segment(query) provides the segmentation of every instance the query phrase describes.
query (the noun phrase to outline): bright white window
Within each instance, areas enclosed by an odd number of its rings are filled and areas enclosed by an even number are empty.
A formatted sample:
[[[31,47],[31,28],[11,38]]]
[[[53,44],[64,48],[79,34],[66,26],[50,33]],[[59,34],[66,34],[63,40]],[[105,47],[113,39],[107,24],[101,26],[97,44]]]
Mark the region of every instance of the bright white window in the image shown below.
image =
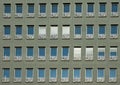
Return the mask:
[[[81,60],[81,47],[74,47],[74,60]]]
[[[117,58],[117,47],[110,47],[110,60],[116,60]]]
[[[39,38],[41,39],[42,38],[46,38],[46,26],[44,25],[40,26],[39,27]]]
[[[51,26],[50,33],[50,37],[53,38],[57,38],[58,36],[58,26]]]
[[[105,58],[105,47],[98,47],[98,60],[104,60]]]
[[[92,60],[93,58],[93,47],[87,47],[86,50],[86,60]]]
[[[70,36],[70,26],[63,26],[62,29],[62,38],[69,38]]]

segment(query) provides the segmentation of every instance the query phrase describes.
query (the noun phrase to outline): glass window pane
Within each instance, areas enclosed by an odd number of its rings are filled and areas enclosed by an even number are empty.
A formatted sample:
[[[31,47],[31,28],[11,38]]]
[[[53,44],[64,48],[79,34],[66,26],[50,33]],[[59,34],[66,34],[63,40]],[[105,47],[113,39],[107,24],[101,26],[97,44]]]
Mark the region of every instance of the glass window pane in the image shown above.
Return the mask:
[[[87,47],[86,50],[86,56],[89,57],[93,56],[93,47]]]
[[[4,7],[5,5],[4,12],[5,13],[11,13],[11,4],[5,4]]]
[[[70,32],[70,27],[68,26],[63,26],[62,29],[62,33],[63,35],[66,34],[64,35],[68,34],[69,36]]]
[[[46,4],[42,3],[44,4],[40,4],[40,13],[45,13],[46,11]]]
[[[117,56],[117,47],[111,47],[110,50],[110,56],[114,56],[112,57]]]
[[[38,77],[40,78],[44,78],[45,76],[45,69],[43,68],[39,68],[38,71]]]
[[[75,34],[81,34],[81,26],[80,25],[76,25],[75,28]]]
[[[75,68],[74,71],[74,78],[80,78],[80,69],[79,68]]]
[[[115,78],[116,76],[116,68],[111,68],[110,71],[110,78]]]
[[[97,77],[99,78],[103,78],[104,76],[104,69],[102,68],[98,68],[98,73]]]
[[[57,47],[51,47],[51,56],[57,56]]]
[[[58,4],[57,3],[53,3],[52,6],[52,13],[57,13],[58,11]]]
[[[39,34],[42,35],[46,35],[46,26],[39,26]]]
[[[4,56],[10,56],[10,47],[4,47]]]
[[[22,4],[16,4],[16,13],[22,13]]]
[[[74,4],[76,5],[76,11],[74,12],[82,12],[82,5],[83,4],[79,3]]]
[[[105,25],[99,25],[99,34],[105,34]]]
[[[32,78],[33,76],[33,69],[31,68],[27,68],[27,78]]]
[[[118,3],[112,3],[112,12],[118,12]]]
[[[105,12],[106,10],[106,4],[104,3],[100,3],[100,12]]]
[[[81,47],[74,47],[74,57],[81,57]]]
[[[21,78],[21,68],[15,68],[15,78]]]
[[[21,56],[22,54],[22,48],[20,47],[16,47],[16,56]]]
[[[33,47],[27,47],[27,56],[33,56]]]
[[[94,4],[92,3],[88,3],[88,12],[94,12]]]
[[[64,68],[63,70],[62,68],[62,78],[68,78],[69,76],[68,72],[68,68]]]
[[[34,34],[34,26],[30,25],[32,26],[28,26],[28,34]]]
[[[92,25],[88,25],[87,28],[87,34],[93,34],[93,26]]]
[[[3,71],[3,77],[5,78],[9,78],[10,76],[10,69],[8,68],[4,68]]]
[[[117,25],[111,25],[111,34],[117,34],[118,29]]]
[[[28,13],[34,13],[34,4],[28,4]]]
[[[92,78],[92,69],[91,68],[87,68],[86,71],[86,78]]]
[[[39,56],[45,56],[45,47],[39,47]]]
[[[56,26],[51,26],[50,33],[52,35],[58,35],[58,27]]]
[[[103,56],[104,58],[105,54],[105,47],[99,47],[98,50],[98,56],[101,57]]]
[[[69,48],[67,47],[63,47],[63,51],[62,49],[63,53],[62,51],[62,56],[68,56],[69,54]]]
[[[52,68],[51,70],[50,68],[50,78],[56,78],[57,74],[56,75],[57,71],[56,68]]]
[[[69,3],[65,3],[64,6],[64,13],[66,13],[70,12],[70,4]]]
[[[10,25],[5,25],[4,28],[4,34],[9,35],[10,35]]]
[[[22,33],[22,26],[21,25],[17,25],[16,28],[16,35],[21,35]]]

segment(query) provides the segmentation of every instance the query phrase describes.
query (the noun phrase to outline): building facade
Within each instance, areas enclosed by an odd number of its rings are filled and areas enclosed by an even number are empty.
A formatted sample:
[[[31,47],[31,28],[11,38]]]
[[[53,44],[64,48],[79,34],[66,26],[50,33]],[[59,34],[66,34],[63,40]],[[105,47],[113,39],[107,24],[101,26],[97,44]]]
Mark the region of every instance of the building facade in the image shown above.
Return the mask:
[[[0,85],[119,85],[120,83],[120,65],[119,67],[120,61],[120,29],[119,31],[120,25],[120,0],[1,0],[0,7],[0,29],[1,27],[0,36],[0,51],[1,49],[0,56]]]

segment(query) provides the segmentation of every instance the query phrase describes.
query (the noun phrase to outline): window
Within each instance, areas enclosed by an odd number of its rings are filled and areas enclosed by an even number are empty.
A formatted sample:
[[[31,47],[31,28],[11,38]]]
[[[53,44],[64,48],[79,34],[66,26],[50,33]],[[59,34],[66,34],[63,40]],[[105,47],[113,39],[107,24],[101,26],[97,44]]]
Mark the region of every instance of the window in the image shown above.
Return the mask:
[[[100,3],[100,8],[99,12],[106,12],[106,3]]]
[[[4,4],[4,13],[11,13],[11,4]]]
[[[22,56],[22,48],[20,47],[15,47],[16,51],[16,56]]]
[[[86,60],[93,60],[93,47],[87,47],[86,50]]]
[[[109,77],[109,82],[116,82],[117,78],[117,71],[116,70],[118,69],[114,68],[110,68]]]
[[[58,38],[58,26],[51,26],[50,32],[50,36],[53,40],[54,39]]]
[[[10,25],[4,25],[4,35],[6,36],[10,36]]]
[[[28,25],[28,35],[33,35],[34,33],[34,26],[32,25]]]
[[[10,47],[4,47],[4,60],[9,60],[10,58]]]
[[[87,33],[86,38],[93,38],[94,32],[94,30],[93,25],[87,25]]]
[[[41,3],[40,6],[40,13],[46,13],[46,4],[45,3]]]
[[[69,58],[69,47],[63,47],[62,50],[62,60],[68,60]]]
[[[74,68],[73,74],[73,78],[74,80],[73,81],[77,80],[75,81],[80,81],[81,76],[81,72],[80,68]]]
[[[34,13],[34,4],[30,3],[32,4],[28,4],[28,13]]]
[[[9,79],[10,77],[10,69],[8,68],[3,68],[3,78],[5,79]]]
[[[45,47],[39,47],[39,54],[38,58],[43,59],[45,59],[45,53],[46,55],[45,51]]]
[[[101,38],[105,38],[105,25],[99,25],[99,32],[98,37]]]
[[[33,68],[27,68],[26,71],[26,78],[29,79],[33,78]]]
[[[88,3],[88,7],[87,12],[94,12],[94,3]]]
[[[22,4],[16,4],[16,13],[22,13]]]
[[[68,3],[64,3],[64,13],[69,13],[70,11],[70,4]]]
[[[50,58],[54,60],[55,59],[56,61],[57,55],[57,47],[51,47],[50,50],[51,48]]]
[[[21,68],[15,68],[14,73],[14,78],[20,79],[21,77],[22,79],[22,73]]]
[[[117,38],[118,30],[118,25],[111,25],[111,35],[110,33],[111,36],[109,37],[113,38]]]
[[[98,47],[98,60],[104,60],[105,58],[105,47]]]
[[[110,47],[110,60],[116,60],[117,58],[117,47]]]
[[[92,68],[86,68],[85,81],[87,82],[91,82],[92,80],[93,75],[92,77],[93,74],[92,73]]]
[[[70,36],[70,27],[68,26],[63,26],[62,29],[62,38],[66,39],[67,37],[67,40]]]
[[[27,60],[33,60],[33,47],[27,47]]]
[[[97,76],[98,80],[100,78],[104,78],[104,68],[98,68]]]
[[[22,25],[16,25],[16,35],[21,36],[22,36]]]
[[[81,47],[74,47],[74,60],[81,60]]]
[[[112,3],[112,7],[111,5],[112,9],[111,7],[112,10],[110,11],[114,12],[118,12],[118,3]]]
[[[43,79],[44,81],[45,77],[45,69],[43,68],[38,68],[38,77],[39,79]]]
[[[81,25],[75,25],[74,36],[76,38],[81,38],[82,32],[81,34],[82,27],[81,29]]]
[[[55,68],[51,68],[50,71],[50,82],[55,82],[57,79],[57,69]]]
[[[52,13],[58,13],[58,3],[52,3]]]
[[[40,25],[39,28],[39,39],[43,39],[46,38],[46,26],[44,25]]]
[[[76,7],[75,10],[76,13],[81,13],[82,11],[82,3],[76,3],[75,6]]]
[[[64,82],[68,82],[69,80],[69,69],[67,68],[62,68],[61,81]]]

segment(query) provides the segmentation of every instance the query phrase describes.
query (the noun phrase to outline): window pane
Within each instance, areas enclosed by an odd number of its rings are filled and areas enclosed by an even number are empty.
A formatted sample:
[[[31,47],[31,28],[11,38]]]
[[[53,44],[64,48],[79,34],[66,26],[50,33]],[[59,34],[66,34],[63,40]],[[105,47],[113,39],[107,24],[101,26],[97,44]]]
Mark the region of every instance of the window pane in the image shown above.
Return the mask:
[[[112,12],[118,12],[118,3],[112,3]]]
[[[51,70],[50,68],[50,78],[56,78],[57,74],[55,73],[57,73],[56,68],[52,68]]]
[[[4,68],[3,71],[3,77],[5,78],[9,78],[10,76],[10,69],[8,68]]]
[[[46,26],[39,26],[39,34],[42,35],[46,35]]]
[[[117,34],[118,29],[117,25],[111,25],[111,34]]]
[[[4,47],[4,56],[10,56],[10,47]]]
[[[34,4],[28,4],[28,13],[34,13]]]
[[[81,57],[81,47],[75,47],[74,50],[74,57]]]
[[[45,13],[46,11],[46,4],[40,4],[40,13]]]
[[[22,13],[22,4],[16,4],[16,13]]]
[[[58,4],[57,3],[53,3],[52,6],[52,13],[57,13],[58,11]]]
[[[79,3],[74,4],[76,5],[76,11],[74,12],[82,12],[82,5],[83,4]]]
[[[88,12],[94,12],[94,4],[92,3],[88,3]]]
[[[51,47],[51,56],[57,56],[57,47]]]
[[[110,56],[117,56],[117,47],[111,47],[110,50]]]
[[[106,4],[104,3],[100,3],[100,12],[105,12],[106,10]]]
[[[80,78],[80,69],[79,68],[75,68],[74,71],[74,78]]]
[[[16,28],[16,35],[21,35],[22,33],[22,26],[21,25],[17,25]]]
[[[39,56],[45,56],[45,47],[39,47]]]
[[[86,50],[86,55],[87,57],[91,57],[92,56],[93,58],[93,47],[87,47]]]
[[[33,76],[33,69],[31,68],[27,68],[27,78],[32,78]]]
[[[110,78],[115,78],[116,76],[116,68],[111,68],[110,71]]]
[[[66,13],[70,12],[70,4],[69,3],[65,3],[64,6],[64,13]]]
[[[33,47],[27,47],[27,56],[33,56]]]
[[[62,70],[62,78],[68,78],[69,77],[68,70],[69,69],[65,68],[63,69]]]
[[[63,26],[62,28],[62,32],[63,36],[65,34],[70,34],[70,27],[68,26]]]
[[[5,25],[4,28],[4,34],[9,35],[10,35],[10,25]]]
[[[105,47],[99,47],[98,50],[98,56],[100,57],[101,56],[105,56]]]
[[[12,5],[8,4],[3,5],[5,6],[4,11],[4,13],[11,13],[11,6]]]
[[[21,68],[15,68],[15,78],[21,78]]]
[[[69,54],[69,48],[67,47],[63,47],[63,48],[62,52],[63,50],[62,55],[64,56],[68,56]]]
[[[81,34],[81,26],[80,25],[76,25],[75,28],[75,34]]]
[[[99,25],[99,34],[105,34],[105,25]]]
[[[103,78],[104,76],[104,69],[102,68],[98,68],[98,73],[97,77],[99,78]]]
[[[21,56],[22,54],[22,48],[20,47],[16,47],[16,56]]]
[[[88,25],[87,28],[87,34],[93,34],[93,26],[92,25]]]
[[[86,78],[92,78],[92,69],[91,68],[87,68],[86,71]]]
[[[55,35],[53,34],[58,35],[58,27],[56,26],[51,26],[50,34],[53,35],[51,34]]]
[[[38,71],[38,77],[40,78],[44,78],[45,76],[45,69],[43,68],[39,68]]]
[[[28,34],[34,34],[34,26],[28,26]]]

